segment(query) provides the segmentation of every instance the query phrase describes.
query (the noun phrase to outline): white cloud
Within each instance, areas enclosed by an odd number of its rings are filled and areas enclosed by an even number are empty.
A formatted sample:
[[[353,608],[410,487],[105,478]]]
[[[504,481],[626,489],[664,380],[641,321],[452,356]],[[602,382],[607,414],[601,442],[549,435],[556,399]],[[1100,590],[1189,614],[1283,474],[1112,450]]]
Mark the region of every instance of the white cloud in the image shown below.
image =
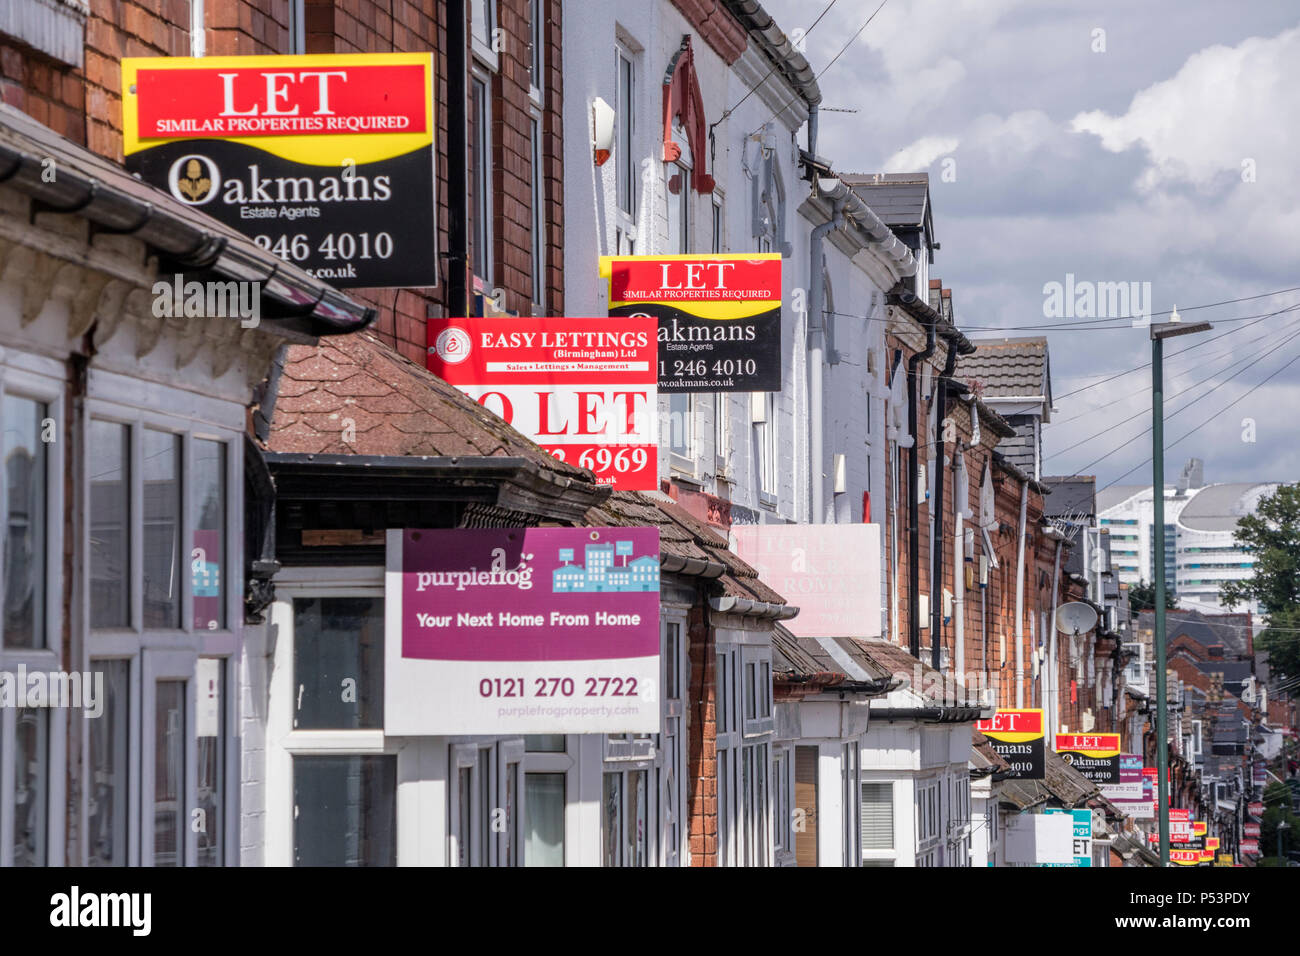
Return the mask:
[[[1071,128],[1097,136],[1105,149],[1119,153],[1138,146],[1146,152],[1150,165],[1137,185],[1148,191],[1179,182],[1206,188],[1227,173],[1241,173],[1243,160],[1254,159],[1258,178],[1273,174],[1279,182],[1289,174],[1293,130],[1285,105],[1294,103],[1295,91],[1300,84],[1300,27],[1270,38],[1252,37],[1235,46],[1213,45],[1189,57],[1174,76],[1136,93],[1126,113],[1116,116],[1097,110],[1076,114]]]
[[[919,139],[898,151],[885,162],[883,171],[887,173],[920,171],[928,169],[933,162],[940,157],[951,153],[957,148],[959,141],[956,137],[927,136]]]

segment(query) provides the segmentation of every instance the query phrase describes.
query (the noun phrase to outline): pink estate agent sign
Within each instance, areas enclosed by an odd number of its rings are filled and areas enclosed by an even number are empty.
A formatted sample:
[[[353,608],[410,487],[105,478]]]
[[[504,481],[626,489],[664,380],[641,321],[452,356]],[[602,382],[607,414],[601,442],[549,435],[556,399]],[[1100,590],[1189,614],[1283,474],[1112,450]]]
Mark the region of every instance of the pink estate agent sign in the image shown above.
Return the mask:
[[[880,526],[871,524],[810,525],[773,524],[769,525],[732,525],[738,555],[758,571],[761,579],[801,611],[784,625],[798,637],[877,637],[881,635],[880,604]]]
[[[498,529],[390,530],[386,584],[385,730],[393,735],[543,733],[638,733],[659,731],[659,541],[657,528]]]

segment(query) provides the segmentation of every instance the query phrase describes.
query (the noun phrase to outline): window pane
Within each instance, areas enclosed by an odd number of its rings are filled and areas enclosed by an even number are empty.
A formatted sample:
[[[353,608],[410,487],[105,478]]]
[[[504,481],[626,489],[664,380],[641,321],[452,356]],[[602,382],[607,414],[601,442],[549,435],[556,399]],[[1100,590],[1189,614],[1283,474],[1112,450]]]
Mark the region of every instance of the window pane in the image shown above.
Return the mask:
[[[103,711],[99,718],[89,722],[89,740],[91,775],[87,823],[88,861],[89,866],[127,866],[127,850],[129,703],[129,662],[125,660],[93,661],[91,670],[104,674]]]
[[[524,738],[526,752],[561,753],[565,752],[565,734],[550,734],[548,735],[527,735]]]
[[[396,866],[396,758],[392,756],[296,756],[294,760],[295,842],[294,859],[297,866]]]
[[[620,850],[622,834],[622,775],[618,773],[604,773],[603,779],[602,822],[603,852],[602,866],[615,867],[620,865]]]
[[[635,192],[637,180],[637,163],[632,151],[635,107],[634,99],[634,70],[632,62],[620,54],[617,59],[618,71],[618,88],[616,112],[617,134],[615,153],[617,180],[617,198],[619,209],[631,216],[636,214]]]
[[[186,681],[164,680],[155,684],[154,734],[154,866],[184,866],[183,856],[185,836],[183,826],[186,816],[184,802],[184,768],[186,733],[185,720],[185,701]]]
[[[179,628],[181,610],[179,596],[181,487],[180,482],[181,436],[149,429],[142,431],[142,460],[144,528],[143,549],[143,614],[145,627]]]
[[[13,771],[15,784],[14,799],[14,831],[12,836],[13,866],[47,866],[47,848],[49,785],[48,734],[49,711],[44,708],[23,708],[16,711],[16,727]]]
[[[718,733],[725,733],[730,731],[729,720],[730,697],[727,682],[727,656],[724,654],[717,657],[717,667],[715,676],[716,718]]]
[[[689,393],[674,392],[669,395],[669,434],[670,448],[673,453],[683,457],[691,457],[693,404]]]
[[[487,84],[476,77],[471,81],[473,133],[470,142],[471,176],[472,181],[474,222],[473,265],[474,274],[486,281],[491,281],[490,232],[490,159],[488,154],[490,114]]]
[[[717,755],[717,797],[718,819],[718,865],[729,865],[731,861],[730,839],[731,829],[731,795],[729,787],[730,778],[728,771],[732,750],[718,750]]]
[[[494,791],[491,768],[493,751],[490,747],[478,751],[478,824],[479,853],[478,866],[494,866],[496,861],[492,857],[492,842],[491,838],[494,804],[492,795]]]
[[[473,791],[472,786],[473,769],[469,767],[461,767],[458,771],[458,819],[457,842],[458,846],[457,865],[461,867],[469,867],[472,862],[471,850],[472,836],[471,828]]]
[[[201,658],[196,661],[196,730],[198,754],[197,759],[197,807],[201,812],[199,819],[202,825],[197,835],[197,865],[202,866],[224,866],[225,752],[224,702],[225,697],[223,661],[213,658]]]
[[[46,406],[32,400],[6,395],[3,401],[5,478],[8,510],[4,558],[5,589],[3,646],[30,647],[44,646],[45,563],[48,520],[45,501],[47,446],[41,439],[42,423],[46,416]]]
[[[544,300],[545,278],[545,220],[544,164],[542,145],[542,128],[540,118],[533,116],[530,122],[531,148],[531,197],[532,207],[531,300],[540,305]]]
[[[628,809],[627,817],[628,823],[626,835],[627,847],[626,865],[636,867],[648,866],[647,799],[648,775],[646,770],[629,772]]]
[[[357,729],[382,727],[384,662],[383,657],[383,598],[342,597],[338,598],[307,598],[294,600],[295,622],[294,635],[295,729]]]
[[[544,13],[543,8],[544,0],[530,0],[529,6],[530,12],[530,83],[535,88],[539,89],[543,86],[542,79],[544,30]]]
[[[679,653],[681,628],[679,623],[675,622],[666,623],[666,630],[665,667],[666,675],[664,696],[668,699],[674,700],[680,698],[680,672]]]
[[[194,596],[193,607],[194,629],[224,629],[226,622],[225,603],[225,577],[228,571],[225,550],[226,487],[225,477],[226,443],[195,439],[193,471],[193,548],[191,552]]]
[[[510,867],[518,866],[516,831],[517,782],[519,774],[519,763],[508,763],[506,767],[506,778],[504,782],[504,796],[505,828],[501,835],[505,843],[505,866]]]
[[[90,554],[89,565],[91,580],[90,610],[91,626],[97,628],[117,628],[130,626],[129,579],[130,564],[129,507],[129,427],[115,423],[92,420],[89,437],[90,527]]]

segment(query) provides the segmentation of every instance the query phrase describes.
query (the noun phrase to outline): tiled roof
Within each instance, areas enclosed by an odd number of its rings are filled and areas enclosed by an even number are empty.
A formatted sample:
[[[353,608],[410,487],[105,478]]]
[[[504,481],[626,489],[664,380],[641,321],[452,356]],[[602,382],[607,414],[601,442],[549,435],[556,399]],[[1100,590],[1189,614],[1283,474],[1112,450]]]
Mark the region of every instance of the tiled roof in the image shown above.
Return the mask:
[[[1090,516],[1095,514],[1097,493],[1095,476],[1046,476],[1041,481],[1052,492],[1044,504],[1044,512],[1047,517],[1082,516]]]
[[[1001,783],[998,793],[1000,798],[1022,810],[1053,798],[1068,807],[1081,806],[1084,802],[1099,795],[1100,791],[1096,785],[1070,766],[1052,749],[1046,747],[1044,756],[1045,776],[1042,781],[1030,780],[1007,780]]]
[[[898,675],[907,677],[908,690],[920,697],[943,704],[952,705],[953,701],[945,698],[945,688],[951,697],[953,689],[951,677],[946,679],[940,672],[927,663],[912,656],[905,647],[882,639],[872,638],[867,639],[855,638],[855,642],[863,651],[874,667],[884,675]],[[972,692],[965,706],[973,706],[977,703]]]
[[[1228,655],[1243,658],[1249,654],[1251,631],[1247,624],[1250,619],[1246,614],[1206,614],[1193,610],[1178,609],[1166,611],[1166,639],[1170,643],[1179,636],[1190,638],[1205,647],[1221,644]],[[1139,628],[1149,630],[1154,627],[1154,611],[1144,610],[1139,613]]]
[[[841,174],[840,179],[860,197],[884,223],[892,228],[919,228],[926,224],[929,218],[928,173],[896,173],[892,174]]]
[[[521,457],[567,477],[594,482],[592,474],[555,459],[493,414],[432,373],[402,356],[367,330],[350,336],[333,337],[315,346],[289,346],[277,386],[266,449],[277,453],[392,456],[460,456]]]
[[[978,774],[1006,772],[1011,770],[1011,766],[993,747],[988,738],[972,726],[972,754],[971,763]]]
[[[1049,361],[1046,336],[1000,339],[972,339],[977,348],[974,353],[960,357],[956,374],[957,378],[973,386],[978,382],[983,386],[983,397],[990,399],[1006,396],[1046,396],[1046,405],[1051,406]]]

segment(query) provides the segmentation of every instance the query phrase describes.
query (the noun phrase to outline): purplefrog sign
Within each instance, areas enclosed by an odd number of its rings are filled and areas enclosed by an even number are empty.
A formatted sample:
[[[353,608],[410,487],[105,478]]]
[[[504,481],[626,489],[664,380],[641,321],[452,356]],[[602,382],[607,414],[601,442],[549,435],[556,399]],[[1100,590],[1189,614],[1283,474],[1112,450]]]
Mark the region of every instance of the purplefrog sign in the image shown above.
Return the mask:
[[[658,528],[632,528],[593,528],[390,530],[387,539],[385,689],[385,730],[394,735],[542,733],[633,733],[659,731],[659,547]]]

